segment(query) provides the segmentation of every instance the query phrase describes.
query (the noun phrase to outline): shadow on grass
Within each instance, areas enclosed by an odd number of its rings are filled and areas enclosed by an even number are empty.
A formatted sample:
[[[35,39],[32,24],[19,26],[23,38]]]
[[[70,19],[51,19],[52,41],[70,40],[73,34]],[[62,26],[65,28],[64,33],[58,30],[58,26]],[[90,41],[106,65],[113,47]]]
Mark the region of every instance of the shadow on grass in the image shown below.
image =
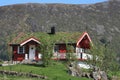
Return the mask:
[[[24,65],[37,67],[44,67],[42,68],[47,67],[42,64],[22,64]]]

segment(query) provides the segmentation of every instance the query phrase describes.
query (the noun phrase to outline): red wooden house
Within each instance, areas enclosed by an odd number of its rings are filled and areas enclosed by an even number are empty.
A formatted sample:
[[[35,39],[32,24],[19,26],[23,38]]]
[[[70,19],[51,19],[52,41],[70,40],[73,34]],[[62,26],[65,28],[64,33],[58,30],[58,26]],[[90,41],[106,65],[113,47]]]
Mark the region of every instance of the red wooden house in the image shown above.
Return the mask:
[[[66,59],[66,53],[68,52],[67,49],[67,45],[72,46],[74,49],[74,53],[77,59],[86,59],[86,55],[85,51],[89,49],[90,49],[90,45],[91,41],[90,37],[87,32],[84,32],[81,36],[81,33],[69,33],[61,32],[63,33],[54,34],[54,37],[58,37],[54,39],[57,39],[53,41],[55,41],[55,43],[53,51],[53,59]],[[13,39],[13,40],[10,44],[10,45],[12,48],[12,55],[13,55],[12,59],[15,61],[21,61],[25,59],[36,60],[38,60],[42,58],[41,56],[42,54],[38,48],[42,43],[41,44],[40,39],[44,38],[43,37],[47,37],[45,36],[40,37],[42,36],[39,35],[43,35],[41,34],[38,35],[40,36],[36,35],[38,36],[34,35],[31,36],[35,36],[33,37],[30,36],[32,35],[27,36],[23,34],[21,35],[20,33],[20,35]],[[61,36],[61,34],[64,34],[64,36]],[[51,38],[53,38],[52,35]],[[66,41],[67,38],[67,43]]]
[[[38,39],[34,38],[35,37],[31,37],[19,43],[15,44],[10,44],[11,47],[12,45],[12,50],[13,54],[12,59],[15,61],[21,61],[25,59],[33,59],[38,60],[38,53],[39,53],[36,49],[36,47],[40,45],[41,44]]]
[[[54,49],[54,57],[55,55],[54,59],[66,59],[66,53],[68,52],[67,49],[67,45],[69,45],[73,47],[74,48],[74,52],[73,53],[76,57],[76,58],[80,60],[84,60],[88,58],[89,56],[89,58],[93,57],[89,54],[87,54],[87,50],[91,49],[90,48],[90,46],[92,42],[90,37],[87,32],[84,32],[83,34],[79,36],[74,36],[73,34],[74,38],[75,40],[76,38],[76,42],[61,43],[59,43],[55,44]]]

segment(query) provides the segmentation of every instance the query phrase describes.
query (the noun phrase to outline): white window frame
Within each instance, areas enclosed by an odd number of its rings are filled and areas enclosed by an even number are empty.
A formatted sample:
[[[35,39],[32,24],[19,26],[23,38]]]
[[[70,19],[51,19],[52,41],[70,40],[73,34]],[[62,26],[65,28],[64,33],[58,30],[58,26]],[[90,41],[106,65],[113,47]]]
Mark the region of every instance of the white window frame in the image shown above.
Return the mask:
[[[58,53],[59,51],[59,45],[54,45],[53,52],[57,53],[56,52]],[[56,50],[55,51],[55,49],[56,49]]]
[[[25,52],[25,46],[18,46],[18,54],[24,54]],[[20,52],[20,47],[22,50]]]
[[[84,49],[82,48],[80,48],[76,47],[76,53],[84,53]]]

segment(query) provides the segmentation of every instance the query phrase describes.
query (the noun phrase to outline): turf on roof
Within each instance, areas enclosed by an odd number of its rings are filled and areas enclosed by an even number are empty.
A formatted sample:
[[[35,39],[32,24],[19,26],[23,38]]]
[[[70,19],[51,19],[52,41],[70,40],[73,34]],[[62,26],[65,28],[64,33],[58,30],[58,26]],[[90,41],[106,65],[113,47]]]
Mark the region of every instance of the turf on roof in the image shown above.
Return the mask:
[[[36,32],[38,33],[34,33],[30,34],[30,33],[19,35],[15,38],[13,38],[13,42],[12,40],[11,44],[19,44],[24,41],[30,38],[30,37],[34,37],[37,38],[41,43],[42,41],[43,40],[49,42],[50,42],[50,40],[54,42],[55,43],[66,43],[64,42],[71,43],[76,43],[81,36],[81,33],[77,32],[69,32],[71,33],[65,32],[58,32],[55,34],[50,35],[46,33]]]

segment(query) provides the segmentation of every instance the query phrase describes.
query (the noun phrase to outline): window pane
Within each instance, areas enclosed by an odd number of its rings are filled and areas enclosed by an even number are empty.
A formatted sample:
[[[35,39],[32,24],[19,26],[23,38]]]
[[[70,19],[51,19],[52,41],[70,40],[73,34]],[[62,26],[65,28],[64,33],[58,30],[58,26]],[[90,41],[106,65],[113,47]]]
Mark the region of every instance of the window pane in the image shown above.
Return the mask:
[[[54,47],[54,52],[59,52],[59,47],[60,46],[56,45]]]
[[[24,54],[24,46],[19,46],[18,49],[18,53],[20,54]]]

